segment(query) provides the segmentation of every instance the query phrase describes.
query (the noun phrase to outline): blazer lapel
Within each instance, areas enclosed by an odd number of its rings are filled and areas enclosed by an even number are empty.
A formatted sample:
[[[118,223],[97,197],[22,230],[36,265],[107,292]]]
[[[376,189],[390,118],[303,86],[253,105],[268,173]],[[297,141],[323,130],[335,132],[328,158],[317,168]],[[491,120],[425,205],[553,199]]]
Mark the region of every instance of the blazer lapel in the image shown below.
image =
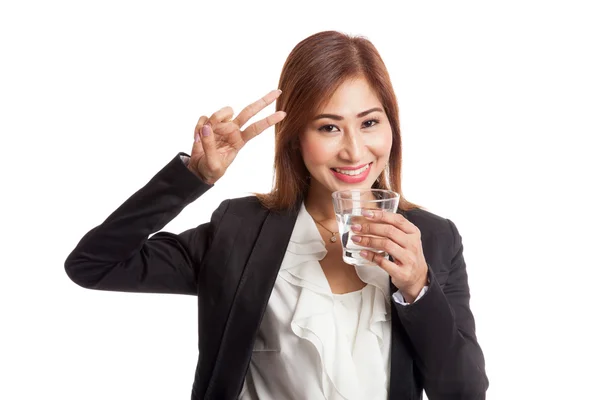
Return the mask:
[[[283,212],[269,212],[260,231],[240,280],[232,307],[229,313],[218,357],[215,366],[206,394],[207,398],[236,399],[243,384],[252,353],[253,344],[272,291],[280,266],[285,254],[296,220],[301,202],[298,202],[292,210]]]

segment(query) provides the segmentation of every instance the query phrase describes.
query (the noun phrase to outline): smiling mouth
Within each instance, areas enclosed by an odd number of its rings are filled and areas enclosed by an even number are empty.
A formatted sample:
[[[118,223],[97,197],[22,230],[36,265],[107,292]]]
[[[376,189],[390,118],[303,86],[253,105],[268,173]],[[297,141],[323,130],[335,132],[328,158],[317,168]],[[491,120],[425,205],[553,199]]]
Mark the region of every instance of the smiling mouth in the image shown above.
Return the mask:
[[[372,165],[372,161],[371,163],[365,164],[363,167],[355,169],[349,169],[331,168],[331,170],[344,175],[351,176],[356,176],[361,174],[367,170]]]

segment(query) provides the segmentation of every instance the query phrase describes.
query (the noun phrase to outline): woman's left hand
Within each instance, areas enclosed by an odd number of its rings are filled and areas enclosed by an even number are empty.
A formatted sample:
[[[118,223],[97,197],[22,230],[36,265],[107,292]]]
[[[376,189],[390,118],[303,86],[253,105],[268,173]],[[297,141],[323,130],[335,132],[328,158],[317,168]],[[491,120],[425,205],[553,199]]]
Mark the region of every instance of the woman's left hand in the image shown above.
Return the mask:
[[[398,288],[407,302],[412,303],[427,283],[428,266],[423,253],[420,230],[413,224],[400,214],[390,212],[365,210],[362,215],[370,222],[352,225],[353,233],[352,240],[361,246],[382,250],[390,255],[394,261],[390,261],[381,254],[366,250],[361,251],[361,256],[375,263],[385,270],[390,276],[393,284]]]

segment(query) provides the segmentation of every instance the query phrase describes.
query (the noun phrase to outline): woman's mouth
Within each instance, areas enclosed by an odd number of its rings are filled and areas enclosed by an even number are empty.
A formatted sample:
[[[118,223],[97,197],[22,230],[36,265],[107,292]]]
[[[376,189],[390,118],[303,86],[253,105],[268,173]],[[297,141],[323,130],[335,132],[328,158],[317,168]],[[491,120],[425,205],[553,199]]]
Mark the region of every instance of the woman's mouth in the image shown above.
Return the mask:
[[[358,168],[354,169],[342,168],[332,168],[330,169],[335,177],[340,180],[346,183],[359,183],[365,180],[369,174],[371,168],[372,162]]]

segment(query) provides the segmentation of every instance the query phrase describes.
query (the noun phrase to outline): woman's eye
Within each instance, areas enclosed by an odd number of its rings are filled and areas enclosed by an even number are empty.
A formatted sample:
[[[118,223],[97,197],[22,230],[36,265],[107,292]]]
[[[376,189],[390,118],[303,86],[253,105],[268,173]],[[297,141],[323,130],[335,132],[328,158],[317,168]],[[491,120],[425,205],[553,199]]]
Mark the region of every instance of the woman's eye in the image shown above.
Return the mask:
[[[363,124],[365,124],[367,128],[369,128],[379,123],[379,120],[375,119],[370,119],[372,120],[368,120]]]
[[[325,125],[319,128],[318,130],[322,132],[324,132],[331,133],[339,129],[334,125],[329,124],[331,125]],[[376,125],[380,122],[378,119],[371,119],[369,120],[368,120],[363,123],[363,127],[368,128],[372,127]]]
[[[325,125],[321,127],[320,126],[319,131],[326,132],[333,132],[333,128],[334,129],[337,127],[334,125]]]

